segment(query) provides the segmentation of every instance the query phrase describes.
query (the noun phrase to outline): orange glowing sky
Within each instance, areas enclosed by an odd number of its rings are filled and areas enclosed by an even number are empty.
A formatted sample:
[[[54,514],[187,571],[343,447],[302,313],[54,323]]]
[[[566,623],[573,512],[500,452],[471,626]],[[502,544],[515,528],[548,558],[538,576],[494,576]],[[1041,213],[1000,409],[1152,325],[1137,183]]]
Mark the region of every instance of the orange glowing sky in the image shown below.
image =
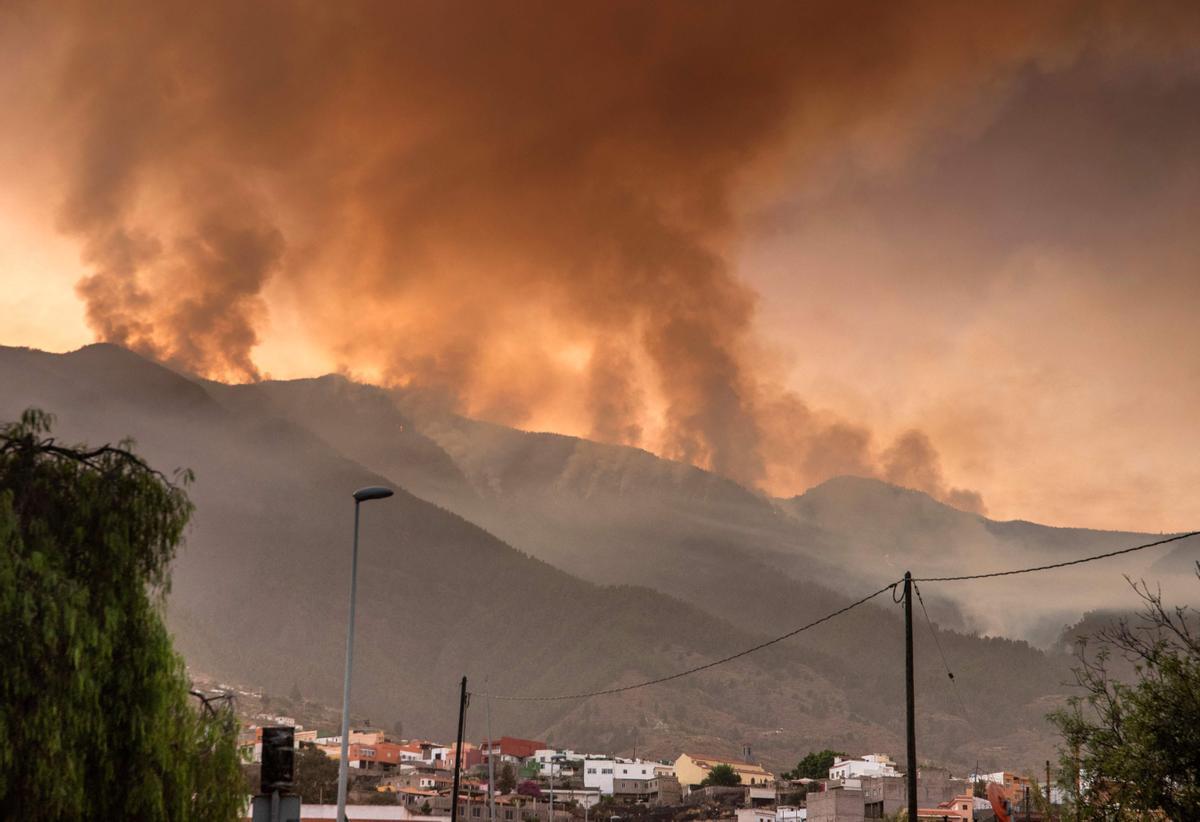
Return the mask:
[[[343,370],[367,380],[427,386],[462,411],[502,422],[641,445],[779,493],[796,493],[836,472],[874,473],[996,517],[1105,528],[1182,531],[1200,523],[1200,325],[1200,27],[1194,5],[1062,4],[735,5],[643,4],[358,6],[213,4],[213,8],[17,4],[0,15],[0,100],[7,111],[0,150],[0,343],[62,351],[107,338],[215,378],[296,377]]]

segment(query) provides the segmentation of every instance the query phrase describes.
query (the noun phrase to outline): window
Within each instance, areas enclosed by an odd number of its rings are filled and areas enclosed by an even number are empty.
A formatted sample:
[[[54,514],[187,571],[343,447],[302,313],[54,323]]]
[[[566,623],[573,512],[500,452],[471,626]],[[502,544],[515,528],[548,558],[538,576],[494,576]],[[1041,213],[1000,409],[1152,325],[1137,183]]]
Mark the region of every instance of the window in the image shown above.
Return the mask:
[[[479,817],[481,814],[481,808],[477,806],[471,808],[471,815],[474,817]]]

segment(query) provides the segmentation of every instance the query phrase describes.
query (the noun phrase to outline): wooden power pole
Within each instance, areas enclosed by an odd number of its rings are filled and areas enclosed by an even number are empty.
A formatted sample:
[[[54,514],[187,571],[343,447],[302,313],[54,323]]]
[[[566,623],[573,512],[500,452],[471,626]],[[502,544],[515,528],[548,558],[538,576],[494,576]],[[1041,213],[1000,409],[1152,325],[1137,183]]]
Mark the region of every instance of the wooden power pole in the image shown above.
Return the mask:
[[[905,621],[906,699],[907,773],[907,792],[908,820],[917,820],[917,766],[915,722],[914,663],[912,613],[912,573],[905,571],[903,593]]]
[[[451,810],[451,822],[458,822],[458,815],[460,780],[463,742],[465,710],[468,703],[467,678],[464,674],[461,681],[460,704],[457,732],[457,742],[455,750],[455,755]]]

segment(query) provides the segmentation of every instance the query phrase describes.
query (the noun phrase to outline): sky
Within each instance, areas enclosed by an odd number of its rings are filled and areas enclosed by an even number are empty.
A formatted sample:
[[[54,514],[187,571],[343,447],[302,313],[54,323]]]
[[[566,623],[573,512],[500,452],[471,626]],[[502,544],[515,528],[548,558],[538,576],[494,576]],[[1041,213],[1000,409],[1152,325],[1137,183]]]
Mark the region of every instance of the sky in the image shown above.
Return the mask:
[[[66,351],[99,339],[120,343],[182,369],[231,382],[341,372],[368,382],[419,387],[451,409],[498,422],[634,445],[699,465],[775,495],[792,495],[842,472],[880,477],[995,518],[1139,531],[1200,528],[1200,330],[1200,7],[1184,3],[624,3],[184,4],[11,2],[0,8],[0,343]]]

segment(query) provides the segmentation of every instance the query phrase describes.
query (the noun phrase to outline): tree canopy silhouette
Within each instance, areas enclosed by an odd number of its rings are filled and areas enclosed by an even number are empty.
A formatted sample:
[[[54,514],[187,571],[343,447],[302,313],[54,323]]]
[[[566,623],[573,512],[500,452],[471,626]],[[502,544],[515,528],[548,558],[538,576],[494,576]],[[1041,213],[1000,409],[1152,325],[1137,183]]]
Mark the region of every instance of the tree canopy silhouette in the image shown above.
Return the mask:
[[[818,752],[811,752],[799,761],[795,769],[781,774],[786,779],[799,779],[803,778],[816,779],[822,779],[827,778],[836,758],[840,756],[844,757],[846,753],[829,749],[825,749]]]
[[[741,784],[741,777],[730,764],[719,764],[712,767],[709,773],[701,782],[702,787],[712,786],[727,787],[735,787]]]
[[[1100,649],[1089,657],[1081,646],[1080,666],[1075,673],[1084,695],[1071,698],[1066,707],[1049,716],[1063,735],[1061,785],[1089,818],[1140,818],[1162,814],[1171,819],[1200,819],[1200,613],[1189,607],[1164,605],[1162,593],[1143,582],[1131,583],[1145,605],[1136,619],[1123,618],[1099,632]]]
[[[235,720],[230,710],[215,710],[192,699],[183,662],[174,650],[162,617],[162,604],[169,585],[169,568],[193,509],[183,487],[191,477],[181,473],[173,481],[148,466],[127,445],[91,448],[58,444],[50,435],[51,416],[31,409],[17,423],[0,427],[0,659],[0,817],[27,819],[231,820],[240,813],[245,789],[238,763]]]

